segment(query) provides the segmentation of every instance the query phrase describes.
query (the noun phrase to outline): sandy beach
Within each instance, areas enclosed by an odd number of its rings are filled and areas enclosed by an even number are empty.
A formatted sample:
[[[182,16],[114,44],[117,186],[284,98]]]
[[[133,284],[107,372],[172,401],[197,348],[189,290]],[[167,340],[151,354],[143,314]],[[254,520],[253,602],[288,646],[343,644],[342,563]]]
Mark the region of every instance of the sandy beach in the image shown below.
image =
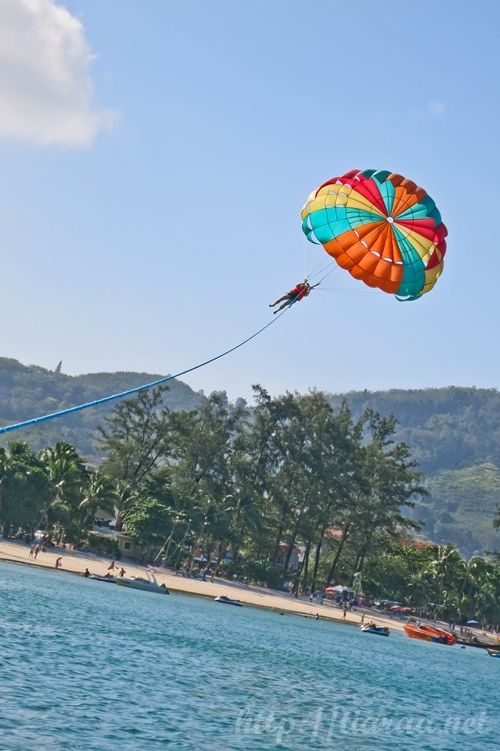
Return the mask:
[[[161,569],[155,569],[158,582],[164,583],[170,591],[213,598],[219,595],[224,595],[238,600],[247,605],[271,609],[280,612],[313,617],[317,614],[323,619],[359,625],[361,621],[361,612],[347,612],[345,620],[341,609],[328,602],[321,605],[284,593],[260,587],[231,582],[217,577],[213,582],[187,578]],[[55,569],[56,558],[62,556],[62,571],[81,575],[87,567],[92,574],[104,575],[111,563],[110,559],[87,553],[57,549],[51,549],[47,552],[40,552],[36,560],[29,558],[29,546],[20,541],[0,540],[0,560],[29,565]],[[123,560],[117,565],[125,567],[126,576],[145,576],[148,568],[131,561]],[[377,615],[374,619],[378,625],[387,626],[394,631],[403,631],[403,624],[395,620],[382,618]],[[370,619],[365,616],[365,621]]]

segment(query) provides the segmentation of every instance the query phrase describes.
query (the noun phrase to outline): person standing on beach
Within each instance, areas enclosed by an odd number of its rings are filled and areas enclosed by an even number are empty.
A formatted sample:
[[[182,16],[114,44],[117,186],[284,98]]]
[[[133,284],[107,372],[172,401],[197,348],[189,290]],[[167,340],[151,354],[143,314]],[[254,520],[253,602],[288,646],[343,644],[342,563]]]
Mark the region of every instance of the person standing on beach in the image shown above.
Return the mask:
[[[90,577],[90,572],[88,568],[85,568],[84,575],[85,579],[86,578]]]
[[[58,569],[62,568],[62,558],[60,555],[56,560],[55,564],[55,568]]]
[[[37,556],[40,551],[40,547],[39,544],[36,544],[33,551],[33,557],[36,561]]]
[[[29,558],[32,559],[34,555],[34,550],[35,546],[33,545],[31,545],[29,551]]]
[[[126,573],[126,570],[122,567],[119,573],[119,575],[122,579]]]

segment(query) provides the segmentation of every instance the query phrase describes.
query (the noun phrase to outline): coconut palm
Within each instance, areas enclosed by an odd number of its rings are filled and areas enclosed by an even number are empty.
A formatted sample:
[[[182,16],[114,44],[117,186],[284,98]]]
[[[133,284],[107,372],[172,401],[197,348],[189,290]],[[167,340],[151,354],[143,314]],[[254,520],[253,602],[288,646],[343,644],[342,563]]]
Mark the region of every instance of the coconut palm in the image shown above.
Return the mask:
[[[24,527],[30,529],[34,527],[41,509],[45,507],[51,496],[51,484],[44,465],[35,454],[30,451],[26,443],[14,442],[9,445],[8,449],[0,448],[0,524],[7,528],[11,525]]]
[[[467,575],[466,563],[457,549],[450,545],[438,546],[436,555],[425,568],[423,576],[427,583],[429,599],[433,602],[434,612],[441,617],[447,616],[455,618],[459,616],[460,607],[459,594],[461,586]]]
[[[82,458],[73,446],[64,442],[59,442],[53,447],[49,447],[40,452],[39,459],[43,462],[52,486],[52,495],[49,502],[44,508],[38,526],[46,525],[50,526],[57,524],[60,529],[61,540],[64,536],[64,530],[70,526],[77,511],[82,498],[82,489],[88,477]]]
[[[113,511],[116,500],[116,486],[102,471],[98,470],[91,474],[89,480],[83,489],[81,501],[78,508],[81,516],[81,524],[83,529],[91,529],[93,525],[98,511]]]
[[[119,480],[116,484],[115,489],[114,503],[115,523],[115,528],[118,532],[122,530],[124,521],[124,517],[132,511],[139,499],[139,496],[136,489],[127,482],[123,480]]]
[[[500,613],[499,603],[500,595],[500,580],[498,569],[484,558],[477,556],[472,558],[467,565],[467,578],[463,590],[469,604],[470,609],[468,613],[482,622],[497,620]]]

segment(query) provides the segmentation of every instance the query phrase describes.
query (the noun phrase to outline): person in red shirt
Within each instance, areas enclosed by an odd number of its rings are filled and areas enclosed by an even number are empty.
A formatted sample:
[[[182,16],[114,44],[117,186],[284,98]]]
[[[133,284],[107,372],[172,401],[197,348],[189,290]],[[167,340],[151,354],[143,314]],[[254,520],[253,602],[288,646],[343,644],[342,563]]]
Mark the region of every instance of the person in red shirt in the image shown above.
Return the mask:
[[[274,307],[280,303],[283,303],[278,309],[272,312],[275,314],[301,300],[305,297],[308,296],[311,290],[318,286],[318,284],[311,286],[307,280],[298,284],[291,290],[269,306],[270,307]]]

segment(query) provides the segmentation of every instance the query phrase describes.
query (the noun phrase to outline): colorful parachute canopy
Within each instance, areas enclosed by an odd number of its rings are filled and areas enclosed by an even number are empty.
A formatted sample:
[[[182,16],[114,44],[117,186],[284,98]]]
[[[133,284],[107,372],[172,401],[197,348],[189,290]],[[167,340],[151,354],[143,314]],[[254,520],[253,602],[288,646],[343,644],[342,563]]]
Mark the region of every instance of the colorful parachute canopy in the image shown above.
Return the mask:
[[[309,240],[322,245],[341,267],[347,269],[351,275],[368,285],[396,295],[399,300],[415,300],[431,290],[443,271],[447,229],[434,202],[423,189],[400,175],[386,171],[364,170],[352,170],[323,184],[310,195],[302,211],[303,230]]]

